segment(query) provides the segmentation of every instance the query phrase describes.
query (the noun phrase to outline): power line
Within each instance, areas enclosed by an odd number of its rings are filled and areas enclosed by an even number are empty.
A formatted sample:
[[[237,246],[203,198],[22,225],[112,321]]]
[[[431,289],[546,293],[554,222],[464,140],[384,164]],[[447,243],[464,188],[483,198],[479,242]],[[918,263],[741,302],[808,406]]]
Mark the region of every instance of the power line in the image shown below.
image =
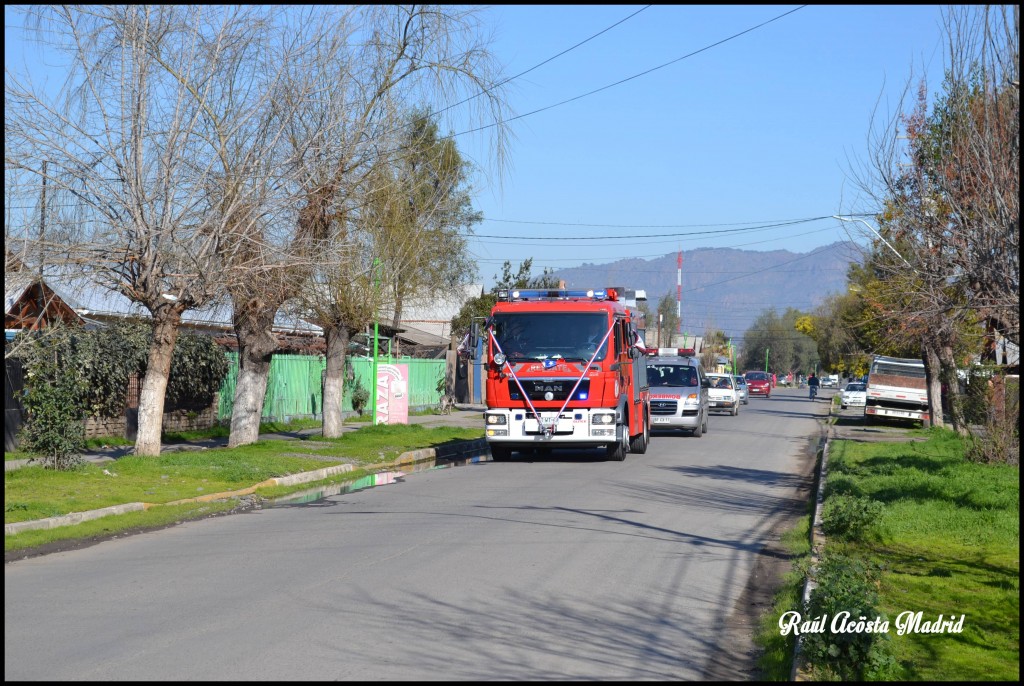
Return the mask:
[[[787,16],[807,6],[803,5],[766,21],[675,59],[634,75],[588,92],[536,110],[513,117],[503,121],[467,130],[448,137],[453,137],[477,132],[539,113],[589,96],[628,82],[645,75],[649,74],[718,46]]]
[[[652,6],[647,5],[624,18],[574,45],[511,77],[505,79],[473,95],[453,104],[427,114],[428,119],[471,101],[521,77],[571,52],[632,18]],[[392,130],[389,134],[395,133],[411,126],[411,124]]]
[[[674,238],[684,236],[691,236],[748,232],[795,225],[830,218],[830,216],[821,216],[808,218],[782,221],[777,223],[741,228],[712,230],[680,233],[630,235],[630,239],[643,238]],[[570,241],[621,240],[624,235],[619,234],[611,236],[593,236],[571,237],[558,236],[532,237],[528,240],[557,241]],[[472,237],[481,238],[504,239],[522,239],[522,236],[479,234],[473,233]],[[651,227],[620,225],[591,225],[596,227],[611,228],[651,228]],[[660,228],[676,228],[674,227],[656,227]]]

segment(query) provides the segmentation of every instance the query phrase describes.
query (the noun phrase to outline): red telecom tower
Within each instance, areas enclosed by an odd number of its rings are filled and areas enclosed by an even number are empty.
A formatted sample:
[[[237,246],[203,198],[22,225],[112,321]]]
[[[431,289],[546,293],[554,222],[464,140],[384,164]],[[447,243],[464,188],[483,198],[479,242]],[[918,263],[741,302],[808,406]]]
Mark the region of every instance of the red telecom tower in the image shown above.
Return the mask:
[[[681,313],[681,277],[682,263],[683,261],[681,249],[678,251],[677,262],[677,316],[679,331],[680,336],[683,332]]]

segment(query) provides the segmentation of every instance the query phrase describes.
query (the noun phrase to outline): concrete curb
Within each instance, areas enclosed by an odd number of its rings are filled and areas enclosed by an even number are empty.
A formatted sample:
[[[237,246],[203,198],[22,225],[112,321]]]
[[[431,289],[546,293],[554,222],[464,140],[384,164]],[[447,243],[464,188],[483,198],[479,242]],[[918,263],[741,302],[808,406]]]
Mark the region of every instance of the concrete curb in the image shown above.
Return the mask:
[[[341,464],[306,472],[269,479],[247,488],[233,491],[215,493],[164,503],[128,503],[89,511],[72,513],[43,519],[5,524],[5,537],[29,530],[48,529],[73,525],[89,520],[167,505],[206,502],[250,495],[262,487],[294,485],[322,480],[337,475],[353,471],[357,468],[351,464]],[[383,470],[410,466],[423,462],[451,459],[457,459],[469,453],[488,452],[485,438],[460,442],[439,456],[435,447],[403,452],[394,462],[374,467]]]
[[[146,510],[146,503],[136,502],[107,507],[95,510],[74,513],[37,520],[5,524],[5,536],[19,533],[28,530],[56,528],[62,526],[72,525],[106,516],[122,514],[129,512]]]
[[[810,534],[811,556],[811,563],[808,575],[805,581],[801,601],[801,611],[805,614],[809,604],[810,595],[817,585],[814,576],[824,543],[824,536],[821,529],[824,485],[827,474],[829,447],[833,426],[826,425],[823,437],[822,456],[819,468],[815,496],[815,509]],[[790,681],[804,681],[802,674],[803,661],[801,652],[802,644],[802,635],[797,635],[793,655]],[[829,422],[833,415],[834,404],[830,401],[825,421]]]

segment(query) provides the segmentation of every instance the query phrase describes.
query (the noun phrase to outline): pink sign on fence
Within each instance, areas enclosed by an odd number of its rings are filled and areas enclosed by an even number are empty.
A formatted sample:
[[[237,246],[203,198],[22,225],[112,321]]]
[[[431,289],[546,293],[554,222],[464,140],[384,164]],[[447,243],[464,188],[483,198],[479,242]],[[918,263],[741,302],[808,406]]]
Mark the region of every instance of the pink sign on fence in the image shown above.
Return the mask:
[[[377,424],[408,424],[408,365],[402,364],[384,364],[378,366],[376,399],[377,405]]]

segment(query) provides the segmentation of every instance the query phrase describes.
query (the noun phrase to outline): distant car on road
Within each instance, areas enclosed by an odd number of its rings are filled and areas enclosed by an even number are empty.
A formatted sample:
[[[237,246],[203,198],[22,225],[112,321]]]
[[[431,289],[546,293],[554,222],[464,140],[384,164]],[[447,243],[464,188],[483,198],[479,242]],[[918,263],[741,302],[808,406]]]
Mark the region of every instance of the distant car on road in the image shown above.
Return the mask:
[[[851,406],[860,406],[862,407],[866,405],[866,384],[861,382],[851,382],[846,385],[841,395],[841,408],[846,409]]]
[[[749,404],[749,398],[748,387],[745,378],[741,375],[734,375],[734,379],[738,395],[742,404]]]
[[[769,376],[766,372],[754,371],[749,371],[744,374],[747,383],[749,396],[762,395],[767,398],[770,397],[771,389],[771,380]]]
[[[720,412],[725,411],[734,416],[738,415],[740,402],[735,385],[735,380],[731,374],[717,373],[710,373],[707,375],[709,382],[709,409],[713,412]]]

